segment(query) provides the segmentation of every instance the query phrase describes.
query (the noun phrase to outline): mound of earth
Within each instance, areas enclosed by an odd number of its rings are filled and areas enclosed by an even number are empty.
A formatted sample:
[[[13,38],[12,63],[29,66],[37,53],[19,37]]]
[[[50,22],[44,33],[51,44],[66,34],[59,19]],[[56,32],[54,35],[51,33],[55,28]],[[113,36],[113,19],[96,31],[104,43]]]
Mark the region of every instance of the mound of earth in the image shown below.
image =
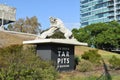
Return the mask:
[[[27,40],[31,40],[35,39],[35,36],[30,35],[32,36],[28,35],[28,36],[23,34],[19,34],[10,32],[0,31],[0,47],[3,47],[15,44],[22,44],[23,41]]]

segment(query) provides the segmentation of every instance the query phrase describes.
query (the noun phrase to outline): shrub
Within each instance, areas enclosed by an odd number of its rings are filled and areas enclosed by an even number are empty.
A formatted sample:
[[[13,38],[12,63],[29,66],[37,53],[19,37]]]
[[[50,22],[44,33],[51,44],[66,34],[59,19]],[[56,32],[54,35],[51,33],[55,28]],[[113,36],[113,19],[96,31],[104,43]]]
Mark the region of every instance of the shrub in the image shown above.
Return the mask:
[[[110,65],[111,63],[111,68],[116,69],[120,69],[120,58],[115,57],[117,56],[112,56],[111,60],[110,58],[109,61]]]
[[[100,63],[101,57],[101,56],[102,55],[98,54],[98,50],[90,50],[86,52],[82,55],[82,59],[88,60],[89,61],[95,64],[96,64]]]
[[[1,66],[0,71],[0,80],[55,80],[57,76],[57,73],[55,69],[50,63],[51,62],[44,61],[39,58],[35,53],[35,49],[32,47],[28,47],[30,48],[23,49],[23,46],[21,45],[14,45],[10,46],[3,48],[0,49],[0,58],[3,58],[1,59],[5,61],[3,62],[6,62],[5,66],[3,63],[4,66]],[[1,61],[0,63],[2,64]]]
[[[79,56],[75,56],[75,60],[74,58],[75,62],[75,64],[78,65],[80,61],[80,60]]]
[[[75,68],[76,70],[76,67],[79,63],[80,62],[80,58],[77,56],[76,55],[74,59],[75,65],[74,69]]]
[[[82,60],[77,66],[77,70],[82,72],[91,71],[93,67],[91,62],[90,62],[86,60]]]

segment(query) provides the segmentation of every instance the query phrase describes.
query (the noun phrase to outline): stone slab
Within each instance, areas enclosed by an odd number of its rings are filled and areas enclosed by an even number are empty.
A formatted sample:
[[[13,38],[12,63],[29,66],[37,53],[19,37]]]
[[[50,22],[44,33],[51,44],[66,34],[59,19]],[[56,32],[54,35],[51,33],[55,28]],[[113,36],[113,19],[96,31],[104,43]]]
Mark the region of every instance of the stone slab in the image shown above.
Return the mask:
[[[87,43],[83,43],[78,41],[75,39],[40,39],[36,40],[32,40],[28,41],[23,41],[23,44],[36,44],[49,43],[54,43],[65,44],[74,45],[85,46],[89,45]]]

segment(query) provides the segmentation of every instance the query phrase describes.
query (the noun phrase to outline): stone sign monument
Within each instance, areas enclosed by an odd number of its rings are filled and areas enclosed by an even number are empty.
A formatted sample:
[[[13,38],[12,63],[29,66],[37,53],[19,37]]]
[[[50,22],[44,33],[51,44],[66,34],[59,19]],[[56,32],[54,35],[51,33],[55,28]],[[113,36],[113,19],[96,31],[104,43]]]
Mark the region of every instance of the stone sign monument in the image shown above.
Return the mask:
[[[60,19],[56,18],[50,17],[50,29],[48,29],[48,30],[44,32],[34,40],[30,41],[23,41],[23,44],[32,44],[37,45],[36,51],[37,49],[37,55],[39,55],[42,59],[47,60],[52,60],[50,61],[54,62],[54,64],[57,70],[60,71],[67,71],[74,70],[75,66],[74,59],[74,46],[77,45],[83,46],[87,46],[87,43],[83,43],[79,42],[75,39],[74,38],[72,35],[72,32],[64,26],[63,22]],[[48,37],[52,35],[57,31],[55,30],[58,30],[62,32],[62,34],[63,32],[66,39],[46,39],[46,37]]]

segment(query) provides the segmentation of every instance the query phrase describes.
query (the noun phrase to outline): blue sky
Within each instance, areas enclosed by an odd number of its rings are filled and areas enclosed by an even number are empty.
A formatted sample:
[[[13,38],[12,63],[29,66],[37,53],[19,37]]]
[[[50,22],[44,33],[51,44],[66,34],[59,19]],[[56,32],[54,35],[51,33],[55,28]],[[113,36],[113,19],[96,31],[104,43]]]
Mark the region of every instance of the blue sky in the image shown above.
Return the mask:
[[[0,0],[0,4],[6,4],[10,6],[15,7],[17,9],[16,14],[16,19],[29,17],[35,16],[37,17],[39,22],[40,22],[42,26],[42,30],[43,29],[49,28],[49,17],[52,16],[59,18],[66,24],[64,25],[70,29],[74,28],[78,28],[79,27],[80,17],[80,0]]]

